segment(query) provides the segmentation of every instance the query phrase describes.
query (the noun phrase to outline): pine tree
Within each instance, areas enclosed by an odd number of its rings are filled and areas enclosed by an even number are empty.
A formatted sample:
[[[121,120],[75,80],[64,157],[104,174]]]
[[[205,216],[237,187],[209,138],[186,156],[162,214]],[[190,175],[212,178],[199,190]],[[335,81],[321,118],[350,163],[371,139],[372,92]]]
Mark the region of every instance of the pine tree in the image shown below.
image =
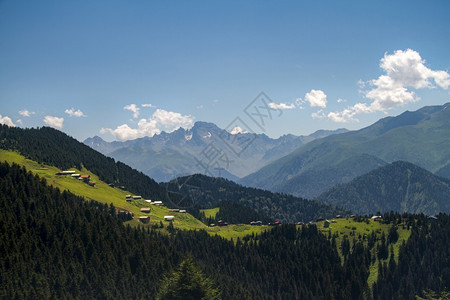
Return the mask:
[[[183,300],[210,299],[212,300],[217,299],[221,299],[219,290],[213,287],[213,281],[204,275],[200,269],[195,263],[192,257],[187,257],[173,273],[165,277],[159,292],[156,298],[159,300],[179,300],[177,299]]]

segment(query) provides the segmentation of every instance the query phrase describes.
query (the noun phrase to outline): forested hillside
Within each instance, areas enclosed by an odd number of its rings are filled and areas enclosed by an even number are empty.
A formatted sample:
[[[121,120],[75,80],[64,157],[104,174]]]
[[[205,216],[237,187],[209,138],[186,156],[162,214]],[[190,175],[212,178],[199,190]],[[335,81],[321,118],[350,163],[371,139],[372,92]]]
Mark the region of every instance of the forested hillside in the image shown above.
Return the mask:
[[[450,180],[448,179],[439,177],[426,170],[408,162],[398,161],[372,171],[366,174],[356,178],[347,184],[340,185],[330,189],[318,197],[317,200],[326,203],[344,207],[358,214],[374,214],[378,212],[388,212],[390,211],[416,213],[423,213],[429,215],[434,215],[440,212],[450,213]]]
[[[168,237],[147,229],[125,227],[115,216],[115,209],[95,202],[88,202],[67,192],[61,192],[19,166],[0,163],[0,170],[0,278],[0,298],[12,299],[17,298],[71,298],[94,299],[103,298],[126,299],[154,299],[163,282],[189,253],[204,273],[221,292],[223,299],[372,299],[372,292],[367,283],[369,265],[376,259],[369,249],[377,246],[378,257],[392,257],[392,245],[396,235],[390,232],[386,239],[382,235],[380,243],[369,236],[351,240],[344,238],[342,245],[336,245],[335,236],[321,234],[315,225],[306,226],[282,225],[260,235],[231,241],[216,236],[212,237],[204,231],[173,231]],[[393,258],[385,265],[380,265],[379,281],[373,287],[374,299],[412,299],[428,288],[438,293],[450,286],[450,267],[448,250],[450,246],[450,217],[442,214],[433,220],[422,215],[392,215],[385,215],[384,221],[396,226],[407,226],[412,230],[411,238],[400,248],[398,262]],[[342,259],[335,247],[341,247]]]
[[[120,221],[111,215],[114,209],[94,201],[88,202],[68,192],[62,192],[49,186],[42,180],[16,165],[0,164],[0,251],[2,255],[0,259],[0,299],[43,299],[58,298],[101,299],[112,298],[119,299],[144,298],[157,292],[159,275],[179,263],[181,255],[152,233],[123,226]]]
[[[344,299],[353,292],[346,288],[350,279],[340,276],[346,271],[341,265],[337,252],[315,226],[298,231],[294,226],[283,227],[257,238],[258,243],[252,238],[234,243],[218,237],[210,237],[206,232],[186,231],[176,231],[170,236],[162,236],[152,231],[125,227],[113,216],[114,209],[94,202],[88,202],[67,192],[62,192],[49,186],[42,180],[16,165],[0,163],[0,249],[2,254],[0,266],[0,298],[79,298],[152,299],[158,291],[163,274],[171,271],[187,253],[191,253],[205,271],[219,286],[224,299],[274,299],[279,295],[284,299],[299,297],[306,299],[316,296],[328,296]],[[363,279],[356,284],[364,285]]]
[[[244,187],[233,182],[222,178],[214,178],[198,174],[190,176],[182,177],[164,184],[169,192],[169,197],[178,197],[175,199],[185,199],[180,204],[186,206],[197,208],[213,208],[218,206],[219,202],[224,201],[232,201],[248,207],[275,220],[286,222],[307,222],[315,220],[319,218],[331,218],[337,215],[350,214],[350,211],[342,209],[315,201],[306,200],[296,197],[290,195],[275,193],[258,189]]]

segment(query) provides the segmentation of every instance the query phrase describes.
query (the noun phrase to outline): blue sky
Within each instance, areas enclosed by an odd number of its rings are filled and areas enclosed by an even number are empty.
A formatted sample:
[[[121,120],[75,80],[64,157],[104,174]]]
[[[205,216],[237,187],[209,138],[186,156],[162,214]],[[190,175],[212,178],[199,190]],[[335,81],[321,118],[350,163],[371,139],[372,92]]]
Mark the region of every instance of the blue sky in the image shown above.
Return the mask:
[[[246,124],[240,128],[277,137],[284,134],[308,134],[316,130],[342,128],[356,129],[366,126],[387,115],[396,115],[406,110],[414,110],[426,105],[436,105],[449,102],[450,34],[450,1],[46,1],[2,0],[0,4],[0,122],[21,127],[53,126],[80,140],[97,135],[109,141],[130,139],[190,126],[196,121],[213,122],[224,129],[236,118]],[[263,126],[251,118],[254,107],[263,107],[259,101],[266,103],[266,114],[272,113]],[[256,98],[263,91],[270,99]]]

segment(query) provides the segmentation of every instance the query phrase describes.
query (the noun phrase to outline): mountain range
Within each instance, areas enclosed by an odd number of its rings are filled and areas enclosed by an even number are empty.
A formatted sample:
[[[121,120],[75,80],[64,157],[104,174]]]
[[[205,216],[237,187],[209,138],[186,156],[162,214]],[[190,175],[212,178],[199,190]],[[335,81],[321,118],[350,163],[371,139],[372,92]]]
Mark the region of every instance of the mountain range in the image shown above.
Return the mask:
[[[423,213],[427,215],[434,215],[440,212],[450,213],[450,179],[439,177],[426,170],[408,162],[398,161],[376,169],[368,173],[358,177],[346,184],[339,185],[332,188],[320,195],[316,200],[348,209],[357,214],[373,214],[378,212],[383,213],[393,211],[401,213],[405,212],[418,214]]]
[[[449,177],[450,161],[450,103],[437,106],[428,106],[412,112],[407,111],[396,117],[388,117],[381,119],[372,125],[362,129],[334,135],[315,140],[300,147],[292,153],[273,162],[239,181],[242,184],[274,191],[287,193],[311,199],[315,198],[333,186],[349,182],[353,179],[392,162],[401,160],[410,162],[433,173]]]
[[[348,131],[344,129],[338,129],[333,131],[321,130],[307,136],[284,135],[276,139],[271,138],[264,134],[247,133],[241,132],[231,133],[219,128],[214,123],[196,122],[192,128],[187,130],[182,128],[170,133],[164,132],[157,135],[121,142],[107,142],[97,136],[86,139],[83,143],[94,149],[117,160],[121,161],[139,170],[157,181],[167,181],[180,176],[201,173],[216,177],[223,177],[235,181],[290,153],[299,147],[316,139]]]

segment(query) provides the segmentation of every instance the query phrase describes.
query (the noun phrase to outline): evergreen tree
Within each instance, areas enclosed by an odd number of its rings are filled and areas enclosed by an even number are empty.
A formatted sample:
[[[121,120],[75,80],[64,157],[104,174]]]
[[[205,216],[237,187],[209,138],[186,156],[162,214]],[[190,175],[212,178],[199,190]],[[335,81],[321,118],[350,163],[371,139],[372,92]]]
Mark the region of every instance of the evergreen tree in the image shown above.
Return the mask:
[[[159,300],[191,300],[207,299],[209,300],[220,299],[220,291],[213,287],[213,282],[210,278],[206,277],[200,269],[195,263],[192,257],[188,256],[174,272],[164,278],[160,291],[156,298]]]

